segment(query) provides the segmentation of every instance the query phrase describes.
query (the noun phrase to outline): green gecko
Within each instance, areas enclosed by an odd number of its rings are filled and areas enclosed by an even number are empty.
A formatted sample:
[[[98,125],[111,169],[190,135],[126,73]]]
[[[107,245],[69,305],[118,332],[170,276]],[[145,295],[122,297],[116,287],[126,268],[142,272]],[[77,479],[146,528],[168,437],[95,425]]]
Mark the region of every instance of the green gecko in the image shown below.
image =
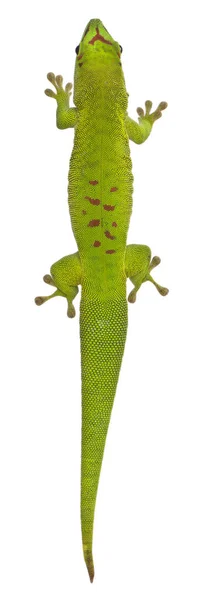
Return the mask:
[[[158,256],[151,258],[150,248],[145,245],[125,245],[132,208],[133,177],[129,146],[129,139],[138,144],[143,143],[148,137],[155,121],[161,117],[167,103],[162,101],[155,111],[151,112],[152,104],[149,100],[145,102],[145,111],[138,107],[139,122],[132,120],[127,113],[128,96],[121,64],[122,48],[112,37],[99,19],[91,19],[87,26],[76,52],[74,83],[74,107],[69,106],[72,84],[68,83],[64,89],[62,76],[50,73],[46,76],[56,90],[46,89],[45,94],[55,99],[57,103],[56,123],[59,129],[74,128],[74,144],[70,161],[68,195],[72,228],[77,243],[78,251],[57,261],[50,269],[51,275],[44,275],[44,281],[57,289],[50,296],[40,296],[34,299],[37,305],[41,305],[49,299],[58,296],[66,297],[68,305],[67,315],[71,318],[75,316],[73,301],[78,292],[78,285],[82,287],[80,307],[80,327],[82,395],[81,498],[81,519],[83,552],[91,583],[94,577],[94,566],[92,552],[93,527],[96,498],[106,438],[124,350],[127,328],[126,281],[129,277],[134,286],[128,297],[130,304],[135,302],[136,294],[143,282],[149,281],[153,283],[161,295],[165,296],[169,290],[155,282],[150,272],[160,261]]]

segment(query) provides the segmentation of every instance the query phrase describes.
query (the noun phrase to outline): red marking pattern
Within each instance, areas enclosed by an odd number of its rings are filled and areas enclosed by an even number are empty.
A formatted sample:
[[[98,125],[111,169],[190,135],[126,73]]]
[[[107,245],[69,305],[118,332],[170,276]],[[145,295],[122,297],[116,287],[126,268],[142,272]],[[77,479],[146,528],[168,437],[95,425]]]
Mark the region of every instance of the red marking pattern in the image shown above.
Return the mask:
[[[77,60],[81,60],[82,56],[83,58],[83,53],[77,56]]]
[[[109,239],[114,240],[115,238],[115,236],[111,235],[111,234],[108,230],[104,232],[106,237]]]
[[[88,182],[92,185],[97,185],[98,183],[98,181],[96,180],[92,180]]]
[[[83,64],[83,62],[78,63],[79,65],[80,68]]]
[[[114,192],[118,190],[118,188],[116,187],[112,187],[110,190],[110,192]]]
[[[91,220],[88,224],[89,227],[95,227],[100,225],[100,221],[99,219],[97,220],[93,219],[95,220]]]
[[[112,249],[108,250],[106,250],[106,254],[112,254],[116,252],[116,250]]]
[[[99,247],[101,244],[101,242],[97,240],[96,239],[93,245],[95,247]]]
[[[89,41],[89,45],[90,44],[94,45],[94,42],[98,40],[102,41],[102,42],[107,44],[112,45],[112,41],[111,43],[110,41],[105,39],[100,33],[99,35],[99,29],[100,28],[96,27],[96,32],[97,32],[95,36]]]
[[[90,197],[86,196],[85,199],[88,200],[89,200],[89,202],[93,205],[98,205],[100,204],[100,200],[98,199],[94,199]]]
[[[112,222],[112,226],[115,227],[117,227],[117,223],[116,222]]]
[[[107,204],[103,205],[103,208],[108,211],[113,211],[115,207],[115,205],[105,205]]]
[[[82,210],[82,214],[85,215],[88,213],[84,210]]]

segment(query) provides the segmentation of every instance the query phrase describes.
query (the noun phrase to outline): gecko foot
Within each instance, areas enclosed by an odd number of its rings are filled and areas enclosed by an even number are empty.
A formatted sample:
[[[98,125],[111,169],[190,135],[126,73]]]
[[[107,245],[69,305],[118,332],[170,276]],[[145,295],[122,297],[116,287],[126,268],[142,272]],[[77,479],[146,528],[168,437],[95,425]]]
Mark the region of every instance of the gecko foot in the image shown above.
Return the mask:
[[[154,256],[151,261],[149,267],[149,271],[150,271],[160,264],[161,260],[160,257],[156,256]]]
[[[70,318],[74,318],[76,313],[75,310],[73,303],[61,290],[57,289],[56,290],[53,294],[52,294],[48,296],[39,296],[34,299],[35,303],[37,306],[41,306],[43,304],[47,301],[57,296],[61,296],[66,298],[68,303],[67,316]],[[52,286],[56,287],[56,285],[51,275],[47,274],[43,276],[43,281],[48,284]]]
[[[151,125],[162,116],[162,111],[166,109],[168,105],[167,106],[167,102],[164,101],[160,102],[157,108],[154,112],[151,113],[152,103],[149,99],[145,103],[145,113],[143,109],[144,108],[139,107],[137,108],[137,112],[139,116],[139,121],[144,119],[150,121]]]
[[[143,281],[136,285],[135,286],[131,291],[129,294],[128,299],[129,302],[131,303],[135,303],[136,299],[137,292],[138,290],[145,281],[149,281],[153,283],[160,295],[165,296],[169,293],[169,289],[160,285],[154,280],[150,274],[149,272],[144,278]],[[153,267],[149,268],[149,271],[156,266],[154,263]]]
[[[155,281],[151,276],[149,273],[146,278],[146,281],[149,281],[153,283],[160,295],[165,296],[169,293],[169,289],[160,285],[156,282]]]
[[[55,287],[56,287],[52,277],[50,276],[52,275],[47,274],[45,276],[44,274],[43,281],[46,283]]]
[[[67,83],[64,89],[63,86],[63,77],[60,75],[55,76],[55,74],[51,72],[47,74],[47,79],[52,83],[55,88],[56,92],[55,92],[51,89],[45,89],[45,94],[50,97],[55,98],[58,102],[59,98],[61,98],[65,99],[65,97],[68,101],[70,95],[71,95],[72,84],[71,83]]]
[[[137,293],[141,286],[145,281],[150,281],[155,286],[157,290],[162,296],[166,296],[169,292],[168,288],[162,286],[157,283],[150,274],[151,270],[160,264],[161,260],[158,256],[154,256],[151,260],[151,252],[149,247],[144,245],[139,245],[133,244],[127,246],[126,250],[125,265],[127,277],[129,277],[134,286],[128,296],[128,301],[133,304],[136,301]]]
[[[135,303],[136,299],[136,288],[133,288],[129,294],[128,297],[128,301],[131,303]]]

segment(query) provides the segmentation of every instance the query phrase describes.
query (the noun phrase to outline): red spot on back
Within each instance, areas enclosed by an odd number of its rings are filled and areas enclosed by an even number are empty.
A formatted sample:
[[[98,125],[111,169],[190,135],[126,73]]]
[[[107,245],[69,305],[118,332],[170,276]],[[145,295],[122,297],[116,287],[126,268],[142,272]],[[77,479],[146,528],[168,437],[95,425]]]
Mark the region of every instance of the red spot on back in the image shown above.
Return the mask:
[[[93,245],[95,247],[99,247],[101,244],[101,242],[97,240],[96,239]]]
[[[96,180],[92,180],[88,182],[92,185],[97,185],[98,183],[98,181]]]
[[[82,214],[85,215],[88,213],[84,210],[82,210]]]
[[[82,56],[83,58],[83,53],[77,56],[77,60],[81,60]]]
[[[117,227],[117,223],[116,222],[112,222],[112,226],[115,227]]]
[[[106,237],[109,239],[114,240],[115,238],[115,236],[111,235],[112,234],[108,231],[106,231],[104,232]]]
[[[112,187],[110,190],[110,192],[114,192],[118,190],[118,188],[116,187]]]
[[[89,227],[95,227],[100,225],[100,221],[99,219],[97,220],[93,219],[95,220],[91,220],[88,224]]]
[[[86,196],[85,199],[89,200],[89,202],[93,205],[98,205],[100,204],[100,200],[98,199],[94,199],[90,197]]]
[[[96,32],[97,32],[95,36],[89,41],[89,45],[90,44],[94,45],[94,42],[98,40],[102,41],[102,42],[107,44],[112,45],[112,42],[108,40],[107,40],[102,36],[101,35],[100,33],[99,35],[99,29],[100,28],[96,27]]]
[[[113,211],[115,207],[115,205],[105,205],[107,204],[103,205],[103,208],[108,211]]]
[[[83,62],[78,63],[79,65],[80,68],[83,64]]]
[[[116,252],[116,250],[112,249],[108,250],[106,250],[106,254],[112,254]]]

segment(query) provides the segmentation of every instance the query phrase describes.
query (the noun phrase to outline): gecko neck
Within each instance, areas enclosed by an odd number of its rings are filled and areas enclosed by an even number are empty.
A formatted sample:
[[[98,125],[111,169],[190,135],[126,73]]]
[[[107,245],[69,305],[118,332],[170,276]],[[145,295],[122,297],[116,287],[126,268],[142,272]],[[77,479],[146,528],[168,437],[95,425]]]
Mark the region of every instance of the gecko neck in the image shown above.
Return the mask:
[[[107,63],[107,62],[96,65],[96,61],[91,61],[88,66],[83,63],[80,71],[79,65],[76,65],[74,83],[74,102],[78,110],[81,109],[92,110],[97,107],[103,111],[107,111],[111,109],[119,110],[123,113],[125,113],[127,109],[128,99],[123,72],[120,65],[112,62]]]

